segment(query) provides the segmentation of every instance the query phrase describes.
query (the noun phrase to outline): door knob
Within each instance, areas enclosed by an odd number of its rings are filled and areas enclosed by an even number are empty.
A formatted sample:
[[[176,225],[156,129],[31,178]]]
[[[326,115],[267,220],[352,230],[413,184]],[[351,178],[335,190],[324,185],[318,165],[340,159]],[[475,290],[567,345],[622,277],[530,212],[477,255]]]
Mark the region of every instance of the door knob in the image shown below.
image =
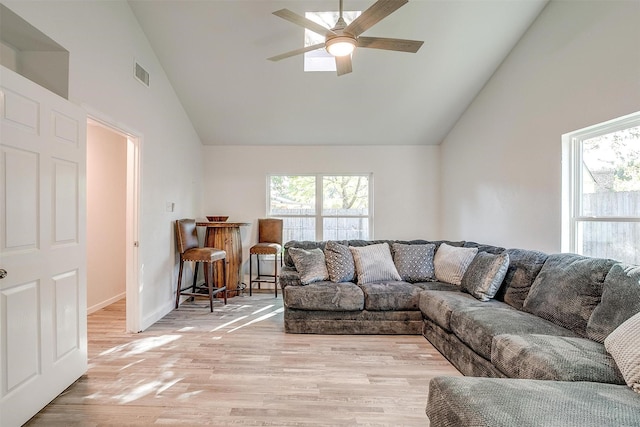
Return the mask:
[[[3,269],[0,269],[0,279],[2,279],[6,277],[7,275],[7,271]]]

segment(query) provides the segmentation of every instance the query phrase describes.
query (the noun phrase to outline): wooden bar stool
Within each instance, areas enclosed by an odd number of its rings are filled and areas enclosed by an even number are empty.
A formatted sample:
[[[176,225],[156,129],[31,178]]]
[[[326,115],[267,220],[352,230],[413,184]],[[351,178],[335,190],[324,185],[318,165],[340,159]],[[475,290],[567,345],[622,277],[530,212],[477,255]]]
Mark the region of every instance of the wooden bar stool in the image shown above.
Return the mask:
[[[261,283],[274,283],[275,295],[277,298],[278,274],[278,261],[282,267],[282,247],[283,219],[278,219],[268,218],[268,219],[258,219],[258,243],[250,248],[250,255],[249,264],[250,268],[249,287],[250,297],[252,294],[252,284],[257,282],[259,287]],[[260,255],[274,255],[274,274],[261,274],[260,269]],[[252,272],[253,258],[254,254],[256,256],[257,270],[257,275],[254,279]]]
[[[177,247],[180,254],[180,259],[175,309],[179,306],[181,295],[189,296],[193,299],[195,297],[208,297],[210,302],[210,309],[213,313],[213,306],[214,296],[223,291],[224,300],[224,304],[227,305],[226,266],[226,252],[217,248],[203,247],[199,247],[196,226],[196,221],[193,219],[176,220],[176,237]],[[190,261],[195,263],[193,271],[193,285],[182,288],[183,265],[185,261]],[[217,287],[213,285],[215,274],[210,273],[210,264],[212,273],[215,265],[219,260],[223,269],[222,277],[224,281],[223,286]],[[203,285],[197,285],[197,276],[198,264],[203,262],[205,281]]]

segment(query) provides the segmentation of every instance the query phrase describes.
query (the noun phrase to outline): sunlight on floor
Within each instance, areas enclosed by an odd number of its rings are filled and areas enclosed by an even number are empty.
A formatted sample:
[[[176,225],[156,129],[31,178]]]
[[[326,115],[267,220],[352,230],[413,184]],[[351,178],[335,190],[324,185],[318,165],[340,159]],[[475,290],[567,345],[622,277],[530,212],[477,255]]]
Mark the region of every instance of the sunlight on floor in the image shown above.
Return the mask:
[[[285,308],[280,308],[273,311],[272,312],[250,321],[231,330],[226,333],[231,333],[236,331],[240,329],[255,323],[263,321],[278,314],[283,312]]]
[[[181,338],[181,335],[163,335],[163,336],[143,338],[135,341],[117,346],[100,353],[100,356],[103,356],[120,352],[128,348],[131,349],[120,357],[126,357],[143,353],[162,346],[178,339]]]

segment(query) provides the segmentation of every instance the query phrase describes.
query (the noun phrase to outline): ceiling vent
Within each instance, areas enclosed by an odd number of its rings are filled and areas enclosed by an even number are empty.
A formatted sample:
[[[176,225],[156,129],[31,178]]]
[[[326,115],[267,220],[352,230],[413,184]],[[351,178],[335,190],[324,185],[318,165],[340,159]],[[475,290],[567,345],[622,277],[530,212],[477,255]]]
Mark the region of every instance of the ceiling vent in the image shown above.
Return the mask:
[[[143,84],[148,87],[149,87],[149,74],[141,65],[136,62],[135,61],[134,77]]]

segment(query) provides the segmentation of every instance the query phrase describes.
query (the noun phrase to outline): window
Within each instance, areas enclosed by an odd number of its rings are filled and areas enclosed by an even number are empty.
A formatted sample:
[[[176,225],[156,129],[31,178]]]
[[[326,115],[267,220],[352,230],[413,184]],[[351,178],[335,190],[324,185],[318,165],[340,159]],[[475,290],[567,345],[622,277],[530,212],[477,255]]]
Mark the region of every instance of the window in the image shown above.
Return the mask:
[[[343,240],[362,239],[367,240],[372,238],[372,174],[367,175],[272,175],[268,176],[268,216],[284,219],[283,240]]]
[[[610,258],[633,264],[640,264],[640,112],[622,118],[568,134],[563,136],[563,250],[595,257]]]
[[[318,49],[304,53],[304,71],[336,71],[336,67],[335,58],[324,49]],[[334,11],[330,12],[306,12],[304,17],[328,28],[333,28],[338,20],[339,16],[339,11]],[[305,28],[304,37],[304,46],[307,47],[325,42],[325,37]],[[343,18],[348,25],[350,23],[361,14],[361,11],[343,11]]]

